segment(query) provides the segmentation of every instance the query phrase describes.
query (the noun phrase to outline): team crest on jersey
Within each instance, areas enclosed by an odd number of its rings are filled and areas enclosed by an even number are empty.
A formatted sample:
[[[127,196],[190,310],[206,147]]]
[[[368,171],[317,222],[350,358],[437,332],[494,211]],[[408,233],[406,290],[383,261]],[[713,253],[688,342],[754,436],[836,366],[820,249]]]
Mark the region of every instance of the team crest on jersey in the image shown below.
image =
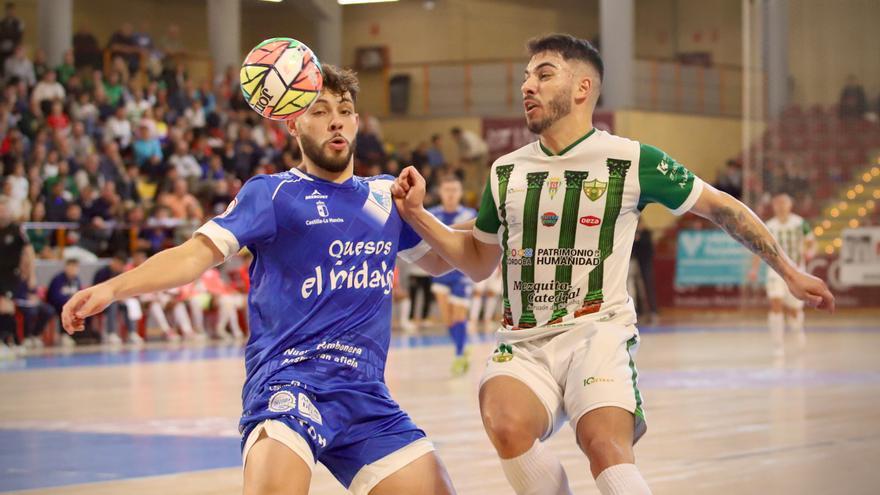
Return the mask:
[[[595,179],[589,182],[585,181],[583,184],[583,191],[586,196],[592,201],[596,201],[603,196],[607,189],[607,182],[603,182]]]
[[[367,214],[367,217],[373,220],[380,226],[384,225],[387,221],[391,214],[393,205],[390,190],[390,181],[380,180],[369,182],[369,192],[363,207],[363,211]]]
[[[513,359],[513,349],[511,345],[502,343],[496,349],[492,357],[492,360],[497,363],[502,363],[507,362]]]
[[[561,181],[560,177],[551,177],[547,179],[548,190],[550,199],[554,198],[559,188]]]
[[[389,191],[375,190],[371,190],[371,199],[375,202],[384,210],[390,212],[391,208],[391,197]]]
[[[270,397],[268,404],[269,411],[274,412],[286,412],[296,408],[296,400],[294,394],[287,390],[283,390],[277,392]]]
[[[317,201],[316,204],[317,211],[320,217],[325,218],[329,216],[329,211],[326,205],[327,204],[322,201]]]

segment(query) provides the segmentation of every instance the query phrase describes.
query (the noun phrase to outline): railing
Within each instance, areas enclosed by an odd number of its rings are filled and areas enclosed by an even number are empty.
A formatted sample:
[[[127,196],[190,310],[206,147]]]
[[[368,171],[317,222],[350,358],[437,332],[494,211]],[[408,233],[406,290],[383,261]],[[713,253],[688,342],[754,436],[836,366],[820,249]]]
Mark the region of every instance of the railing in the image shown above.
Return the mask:
[[[384,92],[383,110],[386,115],[443,116],[454,115],[507,115],[521,113],[521,91],[522,75],[527,63],[524,59],[512,60],[487,60],[397,64],[383,70],[381,79]],[[705,67],[660,60],[637,60],[635,66],[635,109],[710,115],[741,116],[742,69],[732,66],[719,66]]]

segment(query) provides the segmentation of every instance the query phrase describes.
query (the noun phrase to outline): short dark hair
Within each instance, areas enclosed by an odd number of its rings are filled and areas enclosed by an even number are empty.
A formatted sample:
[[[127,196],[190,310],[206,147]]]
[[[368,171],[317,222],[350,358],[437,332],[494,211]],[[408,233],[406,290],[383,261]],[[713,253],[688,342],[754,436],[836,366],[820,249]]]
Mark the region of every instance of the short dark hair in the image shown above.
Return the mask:
[[[69,258],[65,260],[65,266],[75,265],[79,265],[79,260],[76,258]]]
[[[461,177],[454,173],[455,172],[447,171],[441,175],[439,182],[440,185],[450,182],[456,182],[460,184],[462,183]]]
[[[339,67],[329,64],[322,64],[323,87],[333,93],[339,95],[343,95],[347,92],[351,94],[352,101],[356,101],[359,90],[359,84],[357,76],[355,72],[349,69]]]
[[[567,34],[561,33],[552,34],[533,38],[527,42],[527,47],[530,57],[543,52],[554,52],[559,54],[566,61],[574,59],[584,62],[593,66],[597,70],[601,82],[604,78],[604,64],[598,51],[590,41]]]

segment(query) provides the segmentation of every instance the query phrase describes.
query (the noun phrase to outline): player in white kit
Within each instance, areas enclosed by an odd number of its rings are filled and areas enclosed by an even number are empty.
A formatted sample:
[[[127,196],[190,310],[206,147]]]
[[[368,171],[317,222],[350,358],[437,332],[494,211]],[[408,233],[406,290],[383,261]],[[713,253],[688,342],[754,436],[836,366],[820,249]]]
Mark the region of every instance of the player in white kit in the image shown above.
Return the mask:
[[[784,355],[784,336],[786,325],[795,335],[799,347],[804,347],[806,340],[804,325],[804,303],[792,294],[782,277],[770,269],[767,274],[766,291],[770,306],[768,316],[768,325],[774,346],[774,354],[778,356]],[[786,193],[778,193],[771,199],[774,217],[766,222],[767,228],[788,256],[803,271],[807,260],[811,256],[815,240],[809,224],[800,216],[792,212],[792,198]],[[750,276],[751,281],[757,280],[760,258],[755,256]]]
[[[793,295],[821,308],[833,308],[833,297],[822,281],[803,272],[785,254],[757,216],[737,200],[707,184],[658,148],[594,129],[591,118],[601,89],[604,64],[590,42],[567,35],[551,35],[528,42],[531,56],[521,88],[528,127],[540,139],[494,161],[473,230],[449,229],[423,208],[425,182],[416,169],[407,167],[391,189],[403,217],[438,254],[476,281],[487,278],[502,261],[504,323],[497,333],[498,345],[485,370],[480,389],[480,406],[484,427],[501,460],[503,471],[517,494],[558,495],[571,493],[564,469],[556,456],[543,443],[568,419],[602,495],[643,495],[651,492],[634,463],[633,445],[645,431],[645,416],[633,357],[640,341],[633,304],[625,286],[636,226],[642,210],[651,203],[660,203],[677,215],[690,211],[711,220],[759,256],[784,277]]]

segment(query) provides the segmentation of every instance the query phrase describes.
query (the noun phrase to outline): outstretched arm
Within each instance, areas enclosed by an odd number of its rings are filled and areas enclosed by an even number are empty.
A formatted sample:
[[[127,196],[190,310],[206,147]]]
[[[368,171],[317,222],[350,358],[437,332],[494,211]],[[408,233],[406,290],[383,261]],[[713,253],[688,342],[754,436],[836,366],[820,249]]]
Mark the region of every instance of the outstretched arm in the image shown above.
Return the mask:
[[[423,203],[425,195],[425,180],[414,167],[406,167],[392,186],[392,192],[399,211],[412,228],[429,244],[434,252],[455,268],[460,270],[475,281],[485,280],[493,273],[501,257],[501,250],[499,246],[481,242],[473,237],[473,228],[465,229],[449,228],[424,209]]]
[[[713,222],[764,261],[785,280],[793,295],[814,307],[834,311],[834,297],[823,281],[802,271],[789,259],[758,216],[742,203],[731,196],[714,188],[708,184],[704,184],[703,190],[691,211]]]
[[[197,235],[181,245],[163,251],[155,255],[136,268],[104,282],[78,292],[64,305],[61,318],[65,330],[69,333],[83,330],[85,318],[99,313],[114,301],[143,294],[176,287],[192,282],[196,279],[207,269],[223,261],[224,257],[211,240],[202,235]]]

